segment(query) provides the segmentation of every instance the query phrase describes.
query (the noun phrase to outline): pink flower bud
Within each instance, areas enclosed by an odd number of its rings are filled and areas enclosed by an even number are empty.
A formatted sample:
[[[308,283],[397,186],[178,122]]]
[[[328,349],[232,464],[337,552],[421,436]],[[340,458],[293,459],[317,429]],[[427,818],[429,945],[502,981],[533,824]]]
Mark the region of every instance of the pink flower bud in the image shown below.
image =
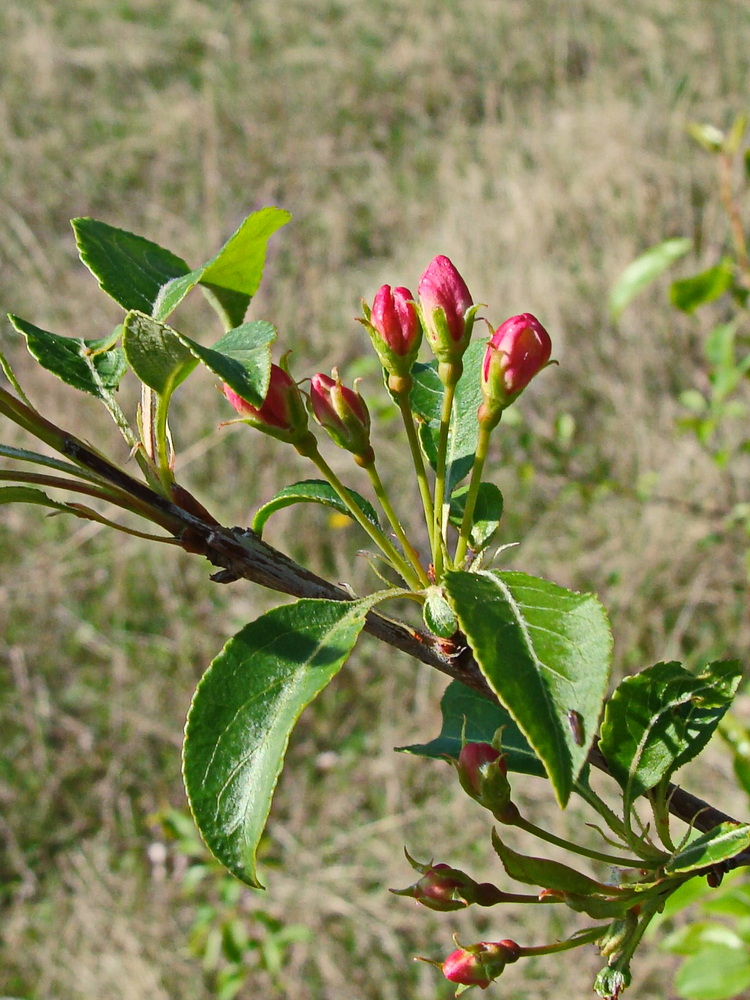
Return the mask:
[[[472,332],[475,309],[471,295],[462,277],[449,259],[442,255],[434,258],[421,277],[418,289],[425,335],[439,360],[445,362],[454,362],[461,359]]]
[[[478,883],[466,874],[443,863],[433,865],[416,867],[425,874],[415,884],[404,890],[390,890],[396,895],[412,897],[423,905],[431,909],[444,912],[461,909],[476,901]]]
[[[353,453],[360,465],[369,465],[374,459],[374,454],[370,445],[370,418],[368,409],[359,392],[345,387],[334,368],[332,378],[322,374],[312,376],[310,397],[313,414],[318,423],[322,426],[339,446]]]
[[[507,775],[507,765],[502,754],[490,744],[481,742],[475,743],[465,743],[460,752],[457,766],[460,783],[467,793],[473,797],[479,797],[487,775],[492,765],[496,765],[501,771],[503,775]]]
[[[516,961],[520,954],[520,948],[516,943],[509,940],[500,942],[483,942],[464,948],[459,948],[448,956],[441,966],[443,974],[449,981],[467,986],[478,986],[483,989],[500,976],[506,965],[510,962]]]
[[[370,324],[391,353],[400,357],[415,356],[421,340],[421,328],[412,293],[406,288],[398,287],[392,290],[389,285],[383,285],[376,294],[370,316]]]
[[[508,319],[496,330],[488,344],[483,363],[481,383],[483,397],[484,419],[494,419],[495,424],[504,409],[514,401],[535,375],[549,363],[552,345],[548,332],[533,315],[526,313]]]
[[[267,396],[259,408],[242,398],[225,383],[223,387],[224,394],[241,418],[252,426],[278,439],[294,443],[307,434],[308,418],[303,398],[295,382],[284,369],[272,364]]]

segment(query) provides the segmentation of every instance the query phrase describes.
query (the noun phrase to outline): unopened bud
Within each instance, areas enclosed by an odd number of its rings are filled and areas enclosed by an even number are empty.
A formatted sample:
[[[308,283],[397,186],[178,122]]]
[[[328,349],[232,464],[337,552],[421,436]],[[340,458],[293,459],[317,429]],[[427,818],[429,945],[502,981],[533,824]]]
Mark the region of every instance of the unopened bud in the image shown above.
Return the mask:
[[[374,455],[370,442],[370,418],[368,409],[359,392],[343,385],[335,368],[332,378],[322,374],[312,376],[310,397],[313,414],[316,420],[339,446],[353,453],[359,465],[367,466],[373,462]]]
[[[520,948],[514,941],[506,940],[499,942],[483,942],[463,948],[459,948],[446,958],[441,967],[444,975],[449,981],[466,986],[478,986],[483,989],[500,976],[506,965],[515,961],[520,957]]]
[[[477,901],[478,894],[484,897],[487,890],[480,890],[479,884],[468,875],[443,863],[422,865],[412,859],[407,852],[407,858],[414,869],[422,873],[422,878],[405,890],[389,890],[395,895],[411,897],[426,907],[438,911],[450,911],[464,908]]]
[[[223,392],[243,421],[271,436],[280,440],[296,444],[310,435],[308,428],[308,417],[304,401],[299,389],[290,375],[281,366],[271,365],[269,384],[265,399],[260,406],[253,405],[240,396],[226,383],[223,387]]]
[[[479,413],[479,419],[488,422],[493,426],[499,421],[502,411],[512,403],[535,376],[549,363],[551,354],[551,340],[545,328],[533,315],[526,313],[510,318],[498,327],[488,343],[482,367],[481,386],[483,401]]]
[[[446,364],[454,364],[460,361],[469,343],[478,306],[474,306],[472,297],[463,279],[453,264],[447,257],[441,255],[434,258],[421,277],[418,289],[423,324],[426,337],[439,362]]]
[[[422,337],[422,330],[412,293],[407,288],[399,287],[393,289],[388,285],[383,285],[376,294],[371,311],[365,305],[365,317],[360,320],[366,328],[382,365],[390,375],[399,378],[408,377],[419,350]]]

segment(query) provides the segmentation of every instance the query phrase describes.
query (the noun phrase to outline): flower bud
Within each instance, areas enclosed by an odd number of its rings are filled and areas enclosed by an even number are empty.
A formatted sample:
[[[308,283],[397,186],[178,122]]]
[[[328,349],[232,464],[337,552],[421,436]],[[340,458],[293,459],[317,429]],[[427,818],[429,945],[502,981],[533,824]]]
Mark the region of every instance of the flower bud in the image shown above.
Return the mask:
[[[549,364],[551,352],[551,340],[545,328],[533,315],[526,313],[510,318],[499,326],[489,341],[482,366],[481,384],[483,403],[480,408],[480,420],[489,421],[493,426],[499,421],[502,411],[514,401],[535,375]]]
[[[456,766],[460,783],[467,794],[493,813],[498,820],[505,823],[512,822],[517,813],[516,808],[511,801],[511,791],[507,776],[507,764],[503,755],[489,743],[467,743],[462,747]]]
[[[469,343],[477,308],[463,279],[451,261],[446,256],[436,256],[422,275],[418,288],[423,326],[428,341],[438,360],[443,363],[453,364],[460,361]]]
[[[367,329],[374,347],[383,366],[390,375],[398,377],[408,376],[419,349],[422,337],[422,331],[416,306],[412,294],[407,288],[399,287],[393,289],[388,285],[383,285],[376,294],[371,311],[365,307],[365,318],[360,320]]]
[[[478,986],[483,989],[500,976],[506,965],[517,960],[520,955],[520,948],[514,941],[506,940],[499,942],[483,942],[464,948],[459,948],[446,958],[441,967],[444,975],[449,981],[467,986]]]
[[[299,389],[289,374],[283,368],[272,364],[268,389],[263,403],[258,407],[245,400],[224,383],[223,392],[243,421],[271,436],[283,441],[297,443],[309,435],[308,426],[308,417],[304,401]]]
[[[374,453],[370,444],[370,418],[368,409],[359,392],[348,388],[342,384],[336,369],[333,369],[333,378],[318,373],[312,377],[310,397],[313,414],[316,420],[339,446],[353,453],[359,465],[366,466],[374,462]]]
[[[444,912],[461,909],[477,901],[478,883],[463,872],[442,863],[427,866],[418,864],[409,858],[410,862],[415,869],[424,874],[416,883],[404,890],[389,890],[395,895],[411,897],[423,905],[431,909]]]

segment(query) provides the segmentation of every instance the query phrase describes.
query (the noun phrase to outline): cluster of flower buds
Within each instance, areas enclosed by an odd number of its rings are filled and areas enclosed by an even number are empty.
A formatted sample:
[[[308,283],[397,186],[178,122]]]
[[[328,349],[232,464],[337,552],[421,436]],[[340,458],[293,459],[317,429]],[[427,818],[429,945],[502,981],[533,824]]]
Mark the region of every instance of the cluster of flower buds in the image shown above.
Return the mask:
[[[441,255],[434,258],[419,280],[417,301],[407,287],[381,286],[370,308],[364,303],[364,317],[360,318],[389,377],[393,391],[410,388],[412,370],[424,335],[437,359],[441,379],[455,382],[462,373],[462,358],[468,346],[479,306],[475,304],[464,280],[449,258]],[[548,333],[534,316],[524,314],[507,319],[490,338],[481,371],[482,402],[478,418],[495,426],[504,408],[511,404],[550,359],[551,345]],[[353,453],[361,465],[372,462],[369,412],[359,392],[343,386],[335,370],[332,378],[318,373],[311,380],[310,406],[313,414],[337,444]],[[224,393],[243,420],[273,437],[298,445],[309,437],[306,408],[302,394],[285,367],[273,365],[266,398],[260,406],[253,405],[225,384]]]
[[[449,981],[464,986],[476,986],[485,989],[502,974],[505,966],[518,960],[521,955],[521,947],[514,941],[506,939],[499,942],[482,942],[465,947],[460,947],[449,955],[441,965],[442,972]]]

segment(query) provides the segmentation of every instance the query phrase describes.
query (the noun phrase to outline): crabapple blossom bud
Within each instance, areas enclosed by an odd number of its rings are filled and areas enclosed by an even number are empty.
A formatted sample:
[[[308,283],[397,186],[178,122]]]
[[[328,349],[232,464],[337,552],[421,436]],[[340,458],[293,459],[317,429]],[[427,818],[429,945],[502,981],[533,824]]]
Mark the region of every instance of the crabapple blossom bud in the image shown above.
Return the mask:
[[[422,330],[412,293],[407,288],[399,287],[393,289],[388,285],[383,285],[376,294],[371,311],[365,307],[365,317],[361,321],[368,331],[370,338],[383,366],[391,376],[404,377],[409,375],[419,349],[422,337]]]
[[[316,420],[339,446],[353,453],[358,464],[366,466],[374,462],[374,453],[370,443],[370,416],[366,405],[358,390],[345,387],[340,380],[337,370],[333,369],[332,378],[321,373],[312,376],[310,398],[313,414]]]
[[[461,909],[476,901],[478,883],[466,874],[443,863],[428,866],[418,865],[412,861],[412,865],[424,874],[415,884],[403,890],[389,890],[395,895],[412,897],[418,902],[431,909],[444,912]]]
[[[520,947],[510,939],[499,942],[483,942],[463,948],[459,948],[448,956],[441,966],[443,974],[449,981],[467,986],[478,986],[483,989],[500,976],[506,965],[517,960],[520,955]]]
[[[472,330],[477,306],[473,306],[473,299],[463,279],[453,264],[447,257],[441,255],[434,258],[421,277],[418,288],[422,319],[425,335],[439,362],[453,364],[460,361],[468,345]]]
[[[491,744],[479,742],[480,743],[467,743],[462,747],[456,766],[459,780],[464,790],[481,805],[491,811],[496,818],[502,822],[511,822],[516,812],[516,808],[511,801],[511,791],[507,776],[507,764],[503,755]]]
[[[499,421],[502,411],[512,403],[529,383],[533,377],[549,363],[551,352],[551,340],[545,328],[532,314],[525,313],[510,318],[498,327],[488,343],[482,367],[481,386],[483,401],[479,413],[479,419],[488,422],[493,426]]]
[[[296,444],[309,435],[308,426],[308,417],[304,401],[299,389],[290,375],[281,366],[271,365],[271,370],[269,384],[265,399],[260,406],[256,406],[241,397],[226,383],[223,387],[223,392],[243,421],[271,436],[281,440]]]

